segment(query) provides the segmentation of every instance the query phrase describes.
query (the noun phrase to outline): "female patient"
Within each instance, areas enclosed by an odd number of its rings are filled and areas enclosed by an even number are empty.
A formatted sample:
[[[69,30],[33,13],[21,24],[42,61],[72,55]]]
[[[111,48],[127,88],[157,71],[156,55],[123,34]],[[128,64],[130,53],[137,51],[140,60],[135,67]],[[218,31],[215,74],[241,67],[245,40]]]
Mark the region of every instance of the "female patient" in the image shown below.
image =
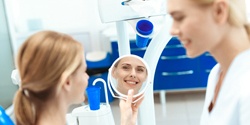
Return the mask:
[[[17,125],[66,125],[66,115],[68,108],[71,104],[79,104],[85,100],[84,94],[88,81],[89,76],[86,73],[86,66],[83,49],[81,44],[68,35],[52,31],[41,31],[29,37],[21,47],[18,54],[17,62],[18,70],[20,75],[21,81],[20,89],[16,93],[14,101],[14,109]],[[131,107],[133,91],[129,93],[128,101],[120,100],[121,112],[121,124],[125,125],[134,124],[136,119],[139,103],[135,106]],[[134,119],[127,119],[131,117]]]
[[[204,107],[201,119],[201,125],[250,125],[250,78],[250,26],[247,20],[244,0],[167,0],[167,6],[169,14],[173,17],[173,22],[171,30],[171,34],[178,37],[185,48],[188,56],[191,57],[196,57],[207,51],[215,58],[218,63],[212,70],[209,76]]]

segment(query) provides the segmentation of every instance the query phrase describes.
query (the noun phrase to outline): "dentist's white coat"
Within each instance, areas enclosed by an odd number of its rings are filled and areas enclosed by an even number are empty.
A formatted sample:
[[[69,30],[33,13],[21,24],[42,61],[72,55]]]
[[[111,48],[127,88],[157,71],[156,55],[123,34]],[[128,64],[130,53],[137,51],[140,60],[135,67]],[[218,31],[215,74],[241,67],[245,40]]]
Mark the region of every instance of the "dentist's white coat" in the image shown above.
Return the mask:
[[[241,53],[235,58],[230,67],[225,77],[219,93],[217,99],[216,103],[213,109],[209,114],[208,108],[212,99],[214,95],[214,90],[218,80],[220,68],[220,65],[218,64],[213,68],[209,76],[207,88],[205,101],[203,111],[201,118],[201,125],[250,125],[250,49]]]

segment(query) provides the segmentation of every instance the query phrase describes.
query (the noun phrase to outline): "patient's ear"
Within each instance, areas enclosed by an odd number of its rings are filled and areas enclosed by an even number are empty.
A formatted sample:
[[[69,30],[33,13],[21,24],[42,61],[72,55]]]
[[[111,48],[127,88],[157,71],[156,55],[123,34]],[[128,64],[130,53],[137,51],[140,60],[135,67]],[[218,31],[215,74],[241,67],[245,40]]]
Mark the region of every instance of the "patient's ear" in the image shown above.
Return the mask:
[[[68,76],[64,83],[63,82],[62,88],[68,92],[71,91],[73,81],[72,83],[72,77],[70,76]]]

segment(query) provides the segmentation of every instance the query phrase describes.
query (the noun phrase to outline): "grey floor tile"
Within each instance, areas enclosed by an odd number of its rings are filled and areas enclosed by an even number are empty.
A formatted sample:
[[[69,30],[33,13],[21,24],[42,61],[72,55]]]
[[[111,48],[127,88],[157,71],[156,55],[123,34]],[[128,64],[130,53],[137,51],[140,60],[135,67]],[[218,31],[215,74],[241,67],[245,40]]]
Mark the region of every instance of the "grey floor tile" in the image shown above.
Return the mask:
[[[158,92],[154,94],[155,111],[155,115],[156,125],[199,125],[199,123],[200,117],[204,102],[205,94],[204,90],[200,92],[190,92],[170,93],[166,93],[166,104],[165,106],[161,105]],[[114,101],[110,103],[115,122],[116,125],[120,125],[120,114],[119,103],[119,99],[114,99]]]

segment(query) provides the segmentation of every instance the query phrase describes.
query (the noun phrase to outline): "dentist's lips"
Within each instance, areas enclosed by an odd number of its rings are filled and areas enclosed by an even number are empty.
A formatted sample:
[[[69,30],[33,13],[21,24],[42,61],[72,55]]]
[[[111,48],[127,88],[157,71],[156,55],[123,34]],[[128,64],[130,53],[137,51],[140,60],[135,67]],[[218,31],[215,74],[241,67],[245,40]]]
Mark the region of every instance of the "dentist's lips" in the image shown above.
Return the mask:
[[[185,47],[186,47],[192,42],[189,40],[180,40],[182,45]]]

